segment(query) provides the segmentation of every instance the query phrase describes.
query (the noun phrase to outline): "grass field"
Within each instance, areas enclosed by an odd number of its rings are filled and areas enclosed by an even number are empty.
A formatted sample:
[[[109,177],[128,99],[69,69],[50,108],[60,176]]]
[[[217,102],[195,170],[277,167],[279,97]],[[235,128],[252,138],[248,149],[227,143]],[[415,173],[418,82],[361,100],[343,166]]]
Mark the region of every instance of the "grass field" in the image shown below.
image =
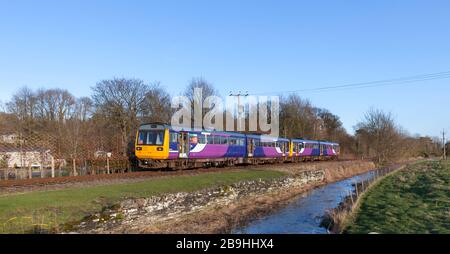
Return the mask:
[[[167,193],[184,192],[191,192],[211,187],[226,185],[245,180],[268,179],[282,177],[284,173],[273,171],[247,170],[243,171],[210,173],[191,176],[180,176],[147,180],[135,183],[109,185],[83,188],[29,193],[0,197],[0,233],[20,233],[29,232],[35,228],[43,228],[54,229],[63,224],[83,219],[85,216],[102,210],[103,207],[112,205],[123,199],[146,197]]]
[[[450,234],[450,163],[446,163],[435,161],[420,163],[406,168],[388,177],[368,191],[361,201],[361,205],[354,215],[349,225],[344,229],[344,233],[357,234],[365,234],[373,232],[388,234]]]

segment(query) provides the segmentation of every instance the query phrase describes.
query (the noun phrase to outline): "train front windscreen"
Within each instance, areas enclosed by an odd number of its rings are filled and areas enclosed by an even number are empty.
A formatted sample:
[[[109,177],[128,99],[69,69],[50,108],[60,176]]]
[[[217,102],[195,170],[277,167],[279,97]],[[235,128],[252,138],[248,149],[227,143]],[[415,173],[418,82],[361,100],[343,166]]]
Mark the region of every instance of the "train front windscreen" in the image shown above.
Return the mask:
[[[140,130],[138,136],[138,145],[153,145],[160,146],[164,144],[164,130]]]

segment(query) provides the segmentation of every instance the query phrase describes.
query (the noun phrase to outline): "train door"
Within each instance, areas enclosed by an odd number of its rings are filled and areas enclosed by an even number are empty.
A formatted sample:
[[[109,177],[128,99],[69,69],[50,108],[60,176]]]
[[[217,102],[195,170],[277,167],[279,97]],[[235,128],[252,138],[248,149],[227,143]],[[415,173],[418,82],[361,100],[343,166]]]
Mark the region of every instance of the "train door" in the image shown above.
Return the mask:
[[[248,140],[247,138],[247,153],[248,157],[252,157],[254,156],[254,152],[255,148],[254,139],[249,138]]]
[[[303,154],[304,150],[306,147],[306,143],[299,142],[301,143],[297,143],[296,146],[297,152],[297,156],[301,156]]]
[[[185,132],[180,132],[179,137],[179,158],[188,158],[189,148],[189,134]]]

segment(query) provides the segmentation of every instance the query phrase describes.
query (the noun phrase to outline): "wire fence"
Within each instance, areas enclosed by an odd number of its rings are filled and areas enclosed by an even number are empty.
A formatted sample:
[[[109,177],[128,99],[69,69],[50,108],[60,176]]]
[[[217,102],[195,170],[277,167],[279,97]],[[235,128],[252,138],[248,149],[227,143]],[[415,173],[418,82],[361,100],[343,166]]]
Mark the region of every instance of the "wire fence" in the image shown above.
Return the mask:
[[[94,136],[85,138],[66,138],[61,135],[49,133],[29,133],[18,131],[2,132],[0,129],[0,180],[42,178],[72,176],[106,174],[123,173],[130,170],[130,164],[127,156],[120,152],[119,149],[104,149],[109,146],[104,144]]]

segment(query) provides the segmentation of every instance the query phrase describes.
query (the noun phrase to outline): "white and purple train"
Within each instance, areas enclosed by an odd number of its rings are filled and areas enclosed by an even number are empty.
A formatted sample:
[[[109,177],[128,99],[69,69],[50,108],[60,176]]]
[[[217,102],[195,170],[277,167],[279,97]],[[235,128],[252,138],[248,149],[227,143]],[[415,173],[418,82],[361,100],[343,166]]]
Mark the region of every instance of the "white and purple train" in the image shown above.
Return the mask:
[[[200,131],[176,131],[170,125],[154,123],[141,125],[137,132],[134,152],[140,167],[149,168],[165,168],[180,169],[215,166],[229,166],[241,164],[255,164],[285,162],[293,162],[337,159],[340,153],[340,145],[332,142],[297,139],[278,138],[264,135],[245,134],[233,132],[224,132],[204,130]]]

